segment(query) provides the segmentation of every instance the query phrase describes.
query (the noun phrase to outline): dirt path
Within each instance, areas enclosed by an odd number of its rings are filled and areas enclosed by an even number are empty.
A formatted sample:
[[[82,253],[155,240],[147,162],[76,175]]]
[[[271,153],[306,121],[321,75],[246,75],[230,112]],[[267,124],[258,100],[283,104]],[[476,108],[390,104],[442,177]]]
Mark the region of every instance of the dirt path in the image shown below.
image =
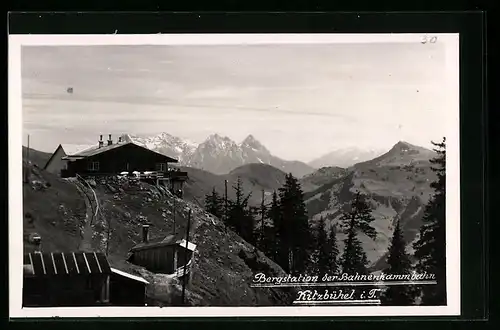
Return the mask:
[[[82,251],[89,252],[93,251],[92,246],[93,229],[91,225],[92,225],[92,220],[94,216],[94,209],[91,201],[86,192],[86,190],[80,182],[74,182],[77,188],[85,202],[86,208],[85,224],[83,230],[82,238],[79,246],[79,250]]]

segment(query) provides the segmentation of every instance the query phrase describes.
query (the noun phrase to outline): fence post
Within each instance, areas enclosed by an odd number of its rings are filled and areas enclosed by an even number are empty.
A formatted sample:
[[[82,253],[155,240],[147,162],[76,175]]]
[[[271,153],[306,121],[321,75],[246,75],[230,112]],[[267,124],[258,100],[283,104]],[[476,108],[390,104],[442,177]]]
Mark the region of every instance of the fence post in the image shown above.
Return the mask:
[[[186,242],[184,255],[185,259],[183,273],[184,273],[182,279],[183,277],[182,296],[182,303],[184,306],[185,302],[185,295],[186,279],[186,275],[188,259],[188,255],[187,250],[188,252],[189,236],[191,217],[191,210],[190,208],[188,215],[188,220],[186,234]]]

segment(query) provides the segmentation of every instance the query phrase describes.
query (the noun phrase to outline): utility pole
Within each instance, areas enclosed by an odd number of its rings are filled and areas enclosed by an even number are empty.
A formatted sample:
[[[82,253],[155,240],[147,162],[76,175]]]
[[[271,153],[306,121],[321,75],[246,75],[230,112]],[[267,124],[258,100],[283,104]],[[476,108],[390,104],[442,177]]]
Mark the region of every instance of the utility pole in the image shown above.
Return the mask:
[[[265,206],[264,201],[264,189],[262,189],[262,193],[261,210],[261,244],[260,248],[265,250],[264,243],[265,230],[264,223]]]
[[[174,194],[173,199],[173,234],[175,238],[176,230],[176,198]]]
[[[227,226],[228,214],[228,198],[227,187],[228,181],[226,178],[225,183],[225,187],[224,200],[225,204],[224,211],[224,221]]]
[[[182,303],[184,306],[185,302],[185,293],[186,281],[186,277],[188,258],[188,252],[187,254],[188,249],[189,235],[191,219],[191,210],[190,208],[188,215],[188,220],[186,234],[186,241],[184,257],[185,257],[184,268],[183,274],[182,299]]]
[[[29,159],[30,143],[30,136],[28,133],[27,138],[27,162],[29,165]]]

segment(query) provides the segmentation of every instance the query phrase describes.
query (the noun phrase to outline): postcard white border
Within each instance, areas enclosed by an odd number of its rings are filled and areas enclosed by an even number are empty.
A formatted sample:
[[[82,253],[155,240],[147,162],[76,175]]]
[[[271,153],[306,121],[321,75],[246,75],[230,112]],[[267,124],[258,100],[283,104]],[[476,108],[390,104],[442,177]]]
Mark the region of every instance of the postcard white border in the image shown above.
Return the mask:
[[[112,34],[106,35],[9,35],[9,75],[9,101],[8,105],[9,145],[9,313],[10,318],[55,317],[127,317],[215,317],[334,316],[421,316],[460,315],[460,248],[459,117],[459,34],[423,34],[175,34],[129,35]],[[438,42],[446,44],[448,79],[454,90],[447,94],[453,110],[449,115],[450,119],[447,123],[447,176],[446,199],[447,287],[447,306],[410,306],[400,307],[378,306],[357,306],[273,307],[118,307],[40,308],[22,308],[23,250],[22,207],[23,203],[22,186],[22,108],[21,85],[21,46],[64,45],[228,45],[255,44],[302,44],[353,43],[421,43],[424,36],[438,36]]]

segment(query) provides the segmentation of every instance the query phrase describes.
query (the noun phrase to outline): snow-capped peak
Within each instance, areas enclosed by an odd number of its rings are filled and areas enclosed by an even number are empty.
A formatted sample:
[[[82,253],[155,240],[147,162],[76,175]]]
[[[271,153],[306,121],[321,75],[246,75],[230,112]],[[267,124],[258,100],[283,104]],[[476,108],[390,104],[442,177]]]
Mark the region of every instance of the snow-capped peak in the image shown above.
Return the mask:
[[[249,135],[239,144],[228,137],[215,133],[210,135],[200,144],[176,137],[168,133],[165,132],[149,137],[140,137],[128,134],[123,134],[121,139],[125,142],[131,141],[155,151],[176,159],[179,161],[179,165],[203,169],[216,174],[223,174],[228,173],[235,168],[247,164],[257,163],[266,164],[282,169],[288,172],[293,172],[298,171],[298,176],[302,176],[301,172],[312,170],[304,164],[302,168],[294,162],[288,162],[272,155],[253,135]]]
[[[244,139],[240,145],[241,147],[245,149],[249,148],[255,152],[261,152],[267,154],[271,153],[251,134]]]
[[[206,145],[210,145],[216,148],[221,149],[225,149],[229,147],[233,147],[237,145],[236,144],[235,142],[229,138],[225,136],[220,136],[220,135],[216,133],[211,135],[207,138],[203,144]]]
[[[135,136],[128,134],[123,134],[122,139],[125,143],[130,141],[138,144],[150,149],[166,155],[170,157],[177,158],[179,162],[183,162],[193,153],[197,146],[197,145],[189,141],[186,141],[182,139],[165,132],[159,134],[151,137],[141,137]]]

